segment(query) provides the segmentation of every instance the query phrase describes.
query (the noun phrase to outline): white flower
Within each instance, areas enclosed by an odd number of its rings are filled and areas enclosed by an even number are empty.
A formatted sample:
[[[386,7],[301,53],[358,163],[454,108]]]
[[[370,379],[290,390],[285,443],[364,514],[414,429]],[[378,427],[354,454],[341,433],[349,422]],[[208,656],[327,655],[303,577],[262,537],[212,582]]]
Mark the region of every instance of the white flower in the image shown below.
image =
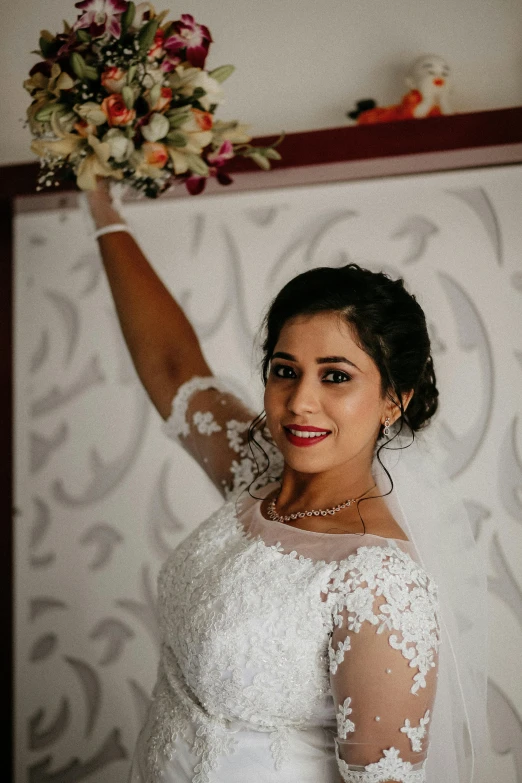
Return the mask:
[[[194,90],[198,87],[202,88],[207,93],[198,99],[203,108],[208,111],[211,105],[223,102],[224,97],[224,93],[220,83],[208,75],[206,71],[193,67],[185,68],[181,66],[177,66],[175,70],[170,74],[169,81],[171,88],[177,93],[187,97],[192,96]]]
[[[133,21],[133,27],[138,29],[146,23],[149,19],[154,17],[156,14],[154,7],[151,2],[141,2],[136,5],[135,14]],[[148,18],[145,18],[146,14]]]
[[[145,70],[142,82],[144,87],[148,88],[152,88],[156,84],[163,84],[166,82],[165,73],[157,65],[147,64],[144,70]]]
[[[74,106],[74,111],[87,122],[96,125],[96,126],[101,125],[107,122],[107,117],[100,105],[91,101],[89,101],[82,104],[78,104]]]
[[[123,132],[118,129],[114,128],[108,131],[103,138],[103,141],[108,143],[110,148],[110,156],[118,163],[123,162],[128,160],[134,151],[134,145],[132,140],[128,139]]]
[[[169,131],[170,126],[167,118],[163,114],[154,113],[149,120],[148,124],[141,128],[144,138],[148,141],[155,142],[165,137]]]

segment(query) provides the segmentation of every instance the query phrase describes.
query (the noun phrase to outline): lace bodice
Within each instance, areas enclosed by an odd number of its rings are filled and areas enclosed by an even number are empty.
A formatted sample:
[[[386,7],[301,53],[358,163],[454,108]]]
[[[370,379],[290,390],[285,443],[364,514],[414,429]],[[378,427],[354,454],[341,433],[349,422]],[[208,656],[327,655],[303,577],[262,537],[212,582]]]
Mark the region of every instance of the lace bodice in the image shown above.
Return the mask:
[[[211,782],[222,757],[236,753],[242,730],[269,733],[274,770],[289,763],[287,750],[292,732],[305,732],[320,727],[333,733],[340,778],[351,783],[376,783],[389,780],[417,783],[425,781],[429,723],[434,701],[439,640],[436,588],[417,561],[410,542],[367,535],[317,533],[263,518],[260,505],[281,468],[281,459],[265,433],[259,471],[266,471],[255,484],[257,500],[244,491],[257,473],[246,436],[253,416],[217,379],[193,379],[180,388],[164,430],[179,441],[197,460],[226,497],[226,503],[178,546],[161,569],[159,580],[160,623],[163,637],[162,656],[150,723],[148,761],[150,780],[160,779],[163,760],[174,754],[176,737],[183,737],[199,760],[194,769],[193,783]]]

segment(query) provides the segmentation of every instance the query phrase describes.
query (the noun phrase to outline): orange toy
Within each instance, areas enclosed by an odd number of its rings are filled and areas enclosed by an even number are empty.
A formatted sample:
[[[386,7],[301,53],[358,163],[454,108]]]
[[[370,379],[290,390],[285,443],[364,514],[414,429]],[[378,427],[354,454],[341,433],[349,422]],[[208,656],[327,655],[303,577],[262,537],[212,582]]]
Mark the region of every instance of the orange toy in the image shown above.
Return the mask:
[[[359,101],[355,110],[348,113],[349,117],[356,120],[358,124],[371,124],[427,117],[439,116],[451,113],[448,98],[450,69],[443,57],[428,55],[417,59],[413,64],[406,83],[410,90],[402,99],[400,104],[384,107],[376,106],[374,101],[370,100]]]
[[[420,105],[423,99],[421,92],[415,89],[406,94],[403,98],[400,104],[387,107],[377,107],[362,112],[357,118],[357,124],[370,124],[410,119],[415,119],[414,109]],[[433,105],[424,116],[441,116],[442,112],[439,105]]]

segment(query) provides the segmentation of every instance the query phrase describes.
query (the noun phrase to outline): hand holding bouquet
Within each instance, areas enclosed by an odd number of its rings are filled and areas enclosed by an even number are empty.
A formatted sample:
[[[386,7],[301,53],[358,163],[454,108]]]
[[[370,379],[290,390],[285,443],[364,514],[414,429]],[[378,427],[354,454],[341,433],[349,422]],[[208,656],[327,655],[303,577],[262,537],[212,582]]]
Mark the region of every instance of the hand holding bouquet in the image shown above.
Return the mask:
[[[74,178],[82,190],[95,189],[97,177],[124,180],[147,196],[156,197],[177,181],[183,181],[191,194],[201,193],[210,175],[224,185],[232,181],[226,170],[226,163],[237,155],[247,156],[264,169],[270,168],[270,159],[281,159],[274,147],[252,147],[246,126],[235,121],[225,122],[213,119],[216,109],[223,100],[222,84],[235,68],[227,64],[208,72],[205,63],[212,37],[207,27],[197,24],[191,15],[185,14],[176,22],[164,22],[167,11],[157,14],[150,2],[135,4],[126,0],[82,0],[75,5],[81,12],[73,26],[64,23],[64,32],[56,35],[42,30],[37,53],[44,58],[32,68],[24,86],[33,99],[26,116],[34,139],[30,148],[42,159],[39,189],[58,183],[61,178]]]

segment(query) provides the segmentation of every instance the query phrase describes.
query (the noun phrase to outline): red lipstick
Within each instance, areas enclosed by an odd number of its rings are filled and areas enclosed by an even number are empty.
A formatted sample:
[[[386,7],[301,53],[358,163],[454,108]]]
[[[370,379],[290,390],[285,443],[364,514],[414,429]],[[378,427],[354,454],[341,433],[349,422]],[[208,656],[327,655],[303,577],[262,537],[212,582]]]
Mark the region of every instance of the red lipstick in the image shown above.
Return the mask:
[[[310,447],[324,440],[331,432],[320,427],[297,425],[288,425],[284,427],[285,434],[287,439],[292,445],[300,447]],[[296,435],[295,432],[304,433],[324,433],[320,435]]]

